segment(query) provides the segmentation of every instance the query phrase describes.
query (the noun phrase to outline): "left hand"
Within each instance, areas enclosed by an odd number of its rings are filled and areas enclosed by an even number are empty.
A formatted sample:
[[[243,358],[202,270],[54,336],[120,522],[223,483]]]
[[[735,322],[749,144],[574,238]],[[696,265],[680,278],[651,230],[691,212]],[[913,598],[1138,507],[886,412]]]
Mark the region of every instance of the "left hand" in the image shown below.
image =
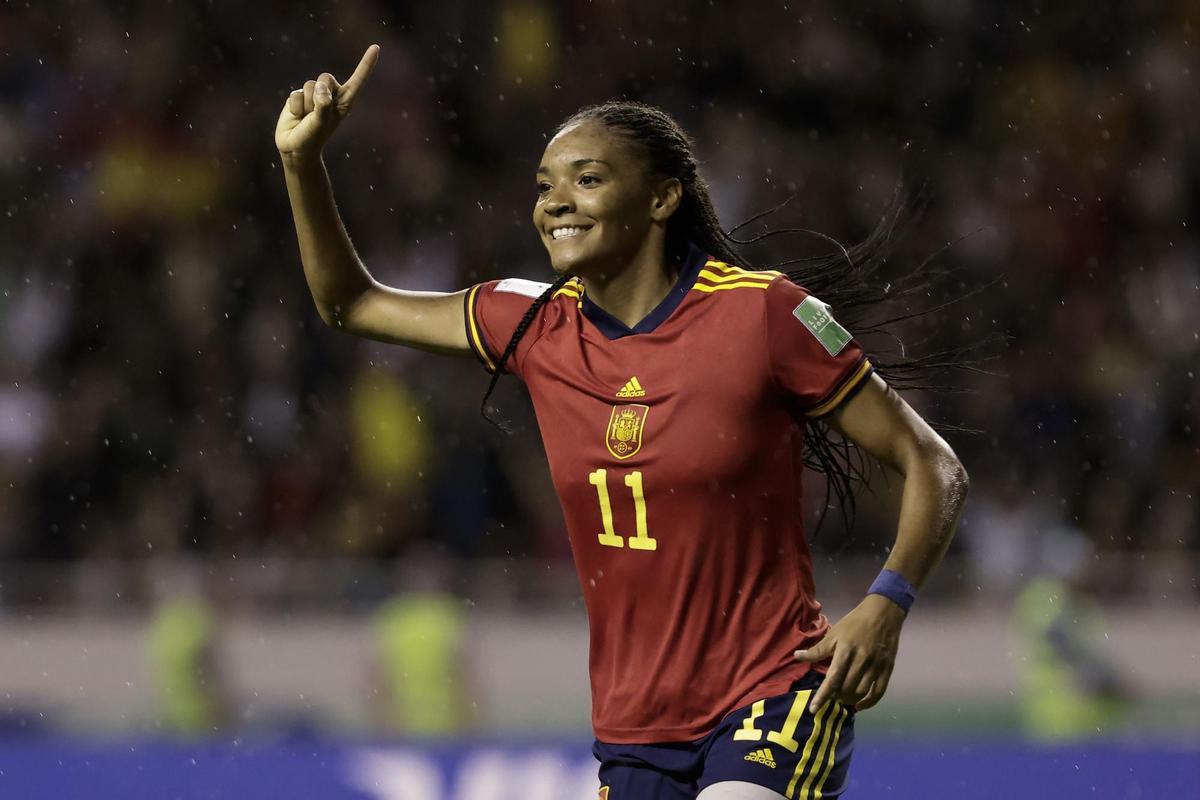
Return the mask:
[[[886,691],[898,650],[900,631],[907,612],[886,598],[872,594],[830,628],[824,638],[807,650],[798,650],[793,654],[798,661],[816,663],[832,658],[826,677],[813,697],[809,710],[815,712],[833,697],[860,710],[872,707],[880,700]]]

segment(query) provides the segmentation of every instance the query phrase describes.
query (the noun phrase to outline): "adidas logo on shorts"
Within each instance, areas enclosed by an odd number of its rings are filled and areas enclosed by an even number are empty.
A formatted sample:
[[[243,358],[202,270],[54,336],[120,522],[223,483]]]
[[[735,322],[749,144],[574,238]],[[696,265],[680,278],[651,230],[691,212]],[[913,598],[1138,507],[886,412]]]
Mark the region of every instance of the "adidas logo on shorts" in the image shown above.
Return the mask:
[[[744,760],[762,764],[773,769],[777,766],[770,748],[763,748],[752,752],[744,756]]]

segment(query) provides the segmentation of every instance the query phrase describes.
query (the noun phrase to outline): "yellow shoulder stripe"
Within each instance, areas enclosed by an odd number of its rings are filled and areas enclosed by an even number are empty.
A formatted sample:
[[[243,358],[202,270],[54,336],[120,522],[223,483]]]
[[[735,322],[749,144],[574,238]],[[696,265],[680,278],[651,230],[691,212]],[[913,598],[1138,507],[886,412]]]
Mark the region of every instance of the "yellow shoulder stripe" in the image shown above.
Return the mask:
[[[769,287],[770,282],[754,281],[738,281],[731,283],[725,283],[717,285],[709,285],[696,283],[692,289],[707,293],[742,288],[754,288],[765,290]]]
[[[763,280],[767,282],[774,280],[774,276],[770,275],[765,275],[753,272],[747,272],[727,274],[721,274],[705,269],[700,272],[698,277],[715,283],[735,281],[749,279],[754,279]]]
[[[849,379],[845,381],[835,394],[822,404],[806,412],[806,416],[815,417],[821,416],[837,407],[851,390],[861,382],[865,376],[870,373],[873,365],[865,358]]]
[[[775,270],[750,270],[743,268],[730,265],[724,262],[716,261],[708,261],[705,265],[706,269],[711,268],[723,273],[733,275],[760,276],[768,276],[772,278],[780,276],[782,273]]]
[[[481,285],[477,284],[470,289],[467,296],[467,318],[472,347],[483,362],[486,369],[490,372],[495,372],[495,367],[488,353],[476,320],[476,298]]]

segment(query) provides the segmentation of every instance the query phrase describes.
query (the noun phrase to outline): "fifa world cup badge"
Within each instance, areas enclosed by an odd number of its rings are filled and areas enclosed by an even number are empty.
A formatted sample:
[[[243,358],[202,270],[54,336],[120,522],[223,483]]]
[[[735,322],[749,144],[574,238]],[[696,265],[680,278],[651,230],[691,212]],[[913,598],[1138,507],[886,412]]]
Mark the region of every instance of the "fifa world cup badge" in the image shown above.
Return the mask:
[[[642,445],[645,422],[649,410],[649,406],[638,404],[613,406],[607,431],[606,445],[610,453],[618,459],[628,459],[637,453]]]
[[[599,789],[598,800],[609,800],[610,787],[604,786]]]
[[[836,357],[852,338],[848,331],[833,318],[830,306],[810,295],[793,310],[793,314],[814,336],[831,356]]]

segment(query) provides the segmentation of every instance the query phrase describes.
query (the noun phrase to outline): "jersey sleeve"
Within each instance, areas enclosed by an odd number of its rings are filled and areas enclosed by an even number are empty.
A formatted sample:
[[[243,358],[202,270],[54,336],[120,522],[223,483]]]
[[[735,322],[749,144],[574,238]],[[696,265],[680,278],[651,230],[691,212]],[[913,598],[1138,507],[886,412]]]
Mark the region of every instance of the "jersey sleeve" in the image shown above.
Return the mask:
[[[830,307],[801,287],[780,276],[766,291],[766,332],[772,376],[776,383],[795,398],[806,416],[819,417],[832,411],[864,385],[873,369],[861,346],[834,318]]]
[[[533,303],[549,285],[516,278],[481,283],[470,288],[465,295],[464,320],[468,341],[472,350],[487,370],[494,374],[501,357],[521,320]],[[528,327],[517,348],[505,363],[503,371],[522,377],[524,359],[537,335],[536,322]]]

